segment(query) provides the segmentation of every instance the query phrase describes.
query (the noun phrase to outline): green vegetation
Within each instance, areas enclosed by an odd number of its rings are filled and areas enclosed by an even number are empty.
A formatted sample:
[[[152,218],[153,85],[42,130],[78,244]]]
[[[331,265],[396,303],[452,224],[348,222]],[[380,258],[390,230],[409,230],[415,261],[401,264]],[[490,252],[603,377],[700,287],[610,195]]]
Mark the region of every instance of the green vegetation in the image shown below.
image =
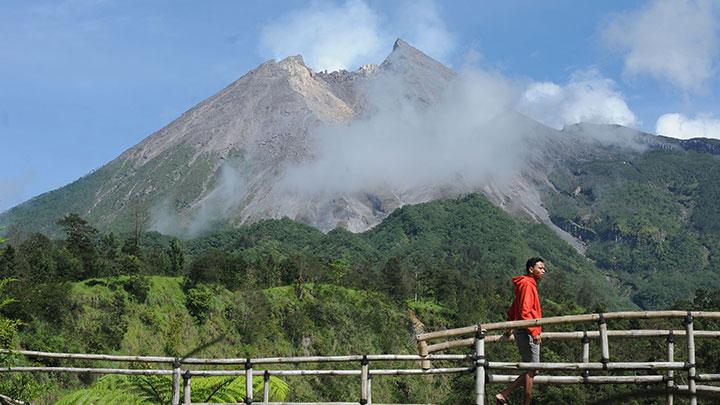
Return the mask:
[[[147,404],[170,403],[172,399],[172,381],[170,377],[162,376],[131,376],[127,377],[107,376],[98,379],[90,388],[76,390],[64,396],[54,403],[61,405],[66,405],[92,403],[115,403],[143,405]],[[239,403],[244,402],[246,393],[245,378],[241,377],[197,377],[192,380],[191,400],[195,403],[219,402],[224,403]],[[287,396],[289,388],[286,382],[271,376],[269,381],[270,391],[270,401],[283,401]],[[262,396],[263,386],[263,380],[256,380],[253,384],[253,394],[255,398]]]
[[[127,233],[133,230],[138,223],[143,226],[147,225],[149,209],[171,203],[175,209],[183,207],[198,198],[215,172],[218,156],[206,152],[196,157],[193,146],[181,145],[169,149],[145,164],[136,167],[134,159],[121,157],[65,186],[43,194],[0,214],[0,226],[8,226],[8,232],[21,238],[27,237],[26,232],[40,232],[53,237],[61,236],[61,229],[55,224],[59,216],[69,213],[90,213],[85,219],[103,230]]]
[[[634,307],[594,266],[544,226],[514,219],[477,194],[463,198],[402,207],[369,232],[357,235],[339,229],[326,234],[289,220],[271,220],[186,241],[154,233],[120,235],[99,233],[79,216],[70,213],[58,221],[65,228],[65,238],[57,241],[37,233],[0,249],[0,277],[18,280],[4,286],[9,303],[0,310],[4,319],[19,320],[18,331],[8,338],[6,346],[45,351],[161,355],[181,358],[191,352],[194,357],[246,357],[326,354],[416,353],[413,337],[419,321],[429,330],[502,320],[513,295],[509,277],[522,273],[524,260],[531,255],[546,257],[549,271],[540,286],[545,316]],[[14,374],[0,381],[0,392],[35,402],[81,403],[111,401],[127,403],[166,403],[170,385],[166,378],[111,377],[53,374]],[[405,402],[466,403],[472,393],[472,376],[434,377],[380,377],[373,383],[373,396],[377,402]],[[356,399],[357,380],[338,378],[291,378],[273,381],[277,397],[292,401]],[[237,378],[209,378],[193,380],[193,400],[238,402],[244,395],[244,382]],[[584,402],[623,391],[629,387],[540,387],[540,403]],[[6,355],[1,365],[90,365],[80,361],[35,360]],[[568,359],[578,356],[573,344],[552,343],[542,350],[546,359]],[[710,308],[718,304],[709,293],[699,293],[697,302],[680,304]],[[492,347],[492,355],[513,358],[516,353],[509,344]],[[716,358],[711,346],[706,347],[709,359]],[[645,349],[637,345],[621,355]],[[388,363],[383,367],[408,366]]]
[[[625,287],[637,305],[647,309],[662,308],[688,297],[698,288],[720,288],[720,274],[717,270],[720,260],[720,191],[717,180],[720,170],[718,156],[693,152],[653,151],[640,154],[635,154],[575,163],[557,169],[551,179],[556,189],[546,194],[547,205],[554,222],[588,244],[587,256]]]

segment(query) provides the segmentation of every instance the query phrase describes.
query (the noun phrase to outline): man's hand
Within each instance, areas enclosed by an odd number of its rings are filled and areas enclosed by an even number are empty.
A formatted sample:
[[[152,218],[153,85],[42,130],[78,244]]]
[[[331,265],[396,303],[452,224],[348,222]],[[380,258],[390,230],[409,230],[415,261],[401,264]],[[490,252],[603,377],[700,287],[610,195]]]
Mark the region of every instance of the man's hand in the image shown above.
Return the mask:
[[[512,332],[512,329],[509,329],[504,332],[503,333],[500,338],[500,341],[505,341],[509,340]]]
[[[540,345],[542,343],[542,339],[541,339],[540,335],[533,337],[533,342],[538,345]]]

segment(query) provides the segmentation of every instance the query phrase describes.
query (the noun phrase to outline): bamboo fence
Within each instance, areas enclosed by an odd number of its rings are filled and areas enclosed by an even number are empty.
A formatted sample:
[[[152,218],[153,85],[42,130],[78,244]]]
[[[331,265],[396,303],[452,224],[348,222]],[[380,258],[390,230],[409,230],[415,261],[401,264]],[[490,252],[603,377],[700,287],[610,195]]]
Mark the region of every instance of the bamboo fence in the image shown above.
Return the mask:
[[[650,312],[621,312],[564,316],[529,320],[489,323],[416,335],[419,354],[387,354],[250,358],[181,358],[150,356],[129,356],[97,354],[56,353],[20,350],[0,349],[1,354],[31,357],[99,362],[148,363],[171,367],[153,369],[94,367],[0,367],[0,373],[49,372],[114,374],[127,375],[167,375],[172,377],[172,403],[182,404],[191,404],[192,378],[204,376],[244,376],[246,383],[245,403],[270,404],[269,376],[325,376],[359,378],[359,400],[352,402],[322,402],[292,404],[372,404],[372,381],[374,376],[396,376],[462,374],[474,373],[475,377],[475,404],[486,404],[486,384],[513,382],[518,376],[491,373],[502,370],[543,370],[549,372],[576,373],[572,375],[538,375],[533,380],[539,384],[658,384],[665,388],[667,402],[672,405],[676,393],[688,394],[691,404],[697,404],[697,392],[713,395],[720,393],[720,387],[708,384],[720,381],[720,374],[700,374],[696,368],[695,338],[709,338],[718,341],[720,330],[694,331],[694,318],[720,319],[720,312],[680,311],[654,311]],[[569,325],[597,321],[597,331],[542,332],[543,340],[579,340],[582,344],[582,358],[580,362],[556,362],[534,363],[489,361],[486,357],[485,344],[512,341],[512,336],[486,334],[491,331],[525,328],[529,326]],[[665,337],[667,361],[648,361],[642,362],[610,361],[609,338],[654,338]],[[684,329],[672,330],[608,330],[608,320],[633,319],[668,319],[679,318],[683,320]],[[304,364],[315,364],[320,363],[356,363],[358,369],[320,369],[298,368]],[[421,368],[386,369],[370,367],[381,362],[418,362]],[[677,338],[685,339],[687,347],[687,359],[679,362],[675,357],[674,345]],[[600,339],[601,361],[590,362],[590,341]],[[608,374],[618,370],[629,371],[650,371],[652,375],[589,375],[590,371]],[[253,397],[253,383],[257,377],[263,379],[263,399],[256,402]],[[437,354],[440,351],[473,347],[470,354]],[[683,371],[687,376],[687,384],[676,384],[674,371]],[[434,361],[455,362],[457,367],[432,367]],[[431,340],[454,338],[465,335],[475,335],[471,337],[429,344]],[[228,366],[232,369],[218,370],[202,369],[208,366]],[[296,369],[272,369],[267,366],[292,366]]]

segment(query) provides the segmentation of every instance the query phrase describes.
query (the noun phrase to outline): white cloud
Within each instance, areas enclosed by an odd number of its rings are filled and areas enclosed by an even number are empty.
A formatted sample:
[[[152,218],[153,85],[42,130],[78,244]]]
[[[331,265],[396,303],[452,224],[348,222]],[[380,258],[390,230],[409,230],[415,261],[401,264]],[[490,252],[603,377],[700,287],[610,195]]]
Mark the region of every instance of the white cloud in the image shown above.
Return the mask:
[[[720,139],[720,119],[714,118],[710,116],[697,116],[693,119],[679,113],[671,113],[660,116],[656,123],[656,133],[658,134],[680,139],[687,139],[699,137]]]
[[[301,54],[308,65],[317,70],[331,70],[346,69],[377,59],[384,44],[380,32],[378,14],[361,0],[349,0],[343,4],[337,5],[322,3],[313,3],[309,8],[292,12],[263,28],[261,35],[261,50],[277,60],[290,55]]]
[[[664,80],[685,91],[701,91],[704,85],[715,73],[719,49],[718,3],[704,0],[694,1],[685,0],[671,1],[655,0],[638,11],[621,14],[612,19],[603,28],[602,34],[609,45],[625,55],[624,72],[629,75],[648,74],[657,79]]]
[[[263,55],[279,60],[288,56],[300,54],[308,66],[318,71],[346,69],[351,70],[368,63],[378,63],[388,54],[395,39],[402,37],[424,52],[446,63],[455,49],[454,40],[441,17],[438,8],[432,0],[426,0],[415,2],[400,3],[386,19],[378,12],[362,0],[348,0],[340,4],[321,2],[314,2],[307,8],[293,11],[266,25],[261,29],[260,51]]]
[[[431,56],[445,63],[449,63],[449,59],[455,51],[455,41],[453,36],[440,16],[440,12],[434,2],[427,0],[419,1],[405,1],[401,7],[401,30],[396,35],[407,39],[416,47]]]
[[[567,125],[583,122],[603,124],[618,124],[626,126],[634,126],[636,122],[636,117],[625,102],[622,94],[616,88],[615,83],[611,80],[603,77],[595,70],[575,72],[567,84],[563,86],[550,82],[537,82],[530,84],[523,94],[518,107],[519,111],[549,126],[560,129]]]

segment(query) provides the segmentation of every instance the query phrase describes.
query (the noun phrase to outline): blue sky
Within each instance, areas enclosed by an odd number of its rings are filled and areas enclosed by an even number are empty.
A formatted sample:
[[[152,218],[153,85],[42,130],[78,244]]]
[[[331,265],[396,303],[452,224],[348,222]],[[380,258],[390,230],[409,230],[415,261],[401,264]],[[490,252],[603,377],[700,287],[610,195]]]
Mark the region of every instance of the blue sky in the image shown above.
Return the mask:
[[[194,105],[207,98],[264,61],[300,53],[314,70],[353,69],[364,63],[379,63],[390,51],[398,36],[457,70],[469,65],[502,75],[520,88],[518,109],[556,128],[579,121],[618,123],[649,132],[684,138],[700,136],[720,138],[718,61],[720,57],[720,4],[708,1],[470,1],[313,1],[63,0],[43,1],[5,0],[0,3],[0,146],[0,211],[68,183],[105,164]]]

